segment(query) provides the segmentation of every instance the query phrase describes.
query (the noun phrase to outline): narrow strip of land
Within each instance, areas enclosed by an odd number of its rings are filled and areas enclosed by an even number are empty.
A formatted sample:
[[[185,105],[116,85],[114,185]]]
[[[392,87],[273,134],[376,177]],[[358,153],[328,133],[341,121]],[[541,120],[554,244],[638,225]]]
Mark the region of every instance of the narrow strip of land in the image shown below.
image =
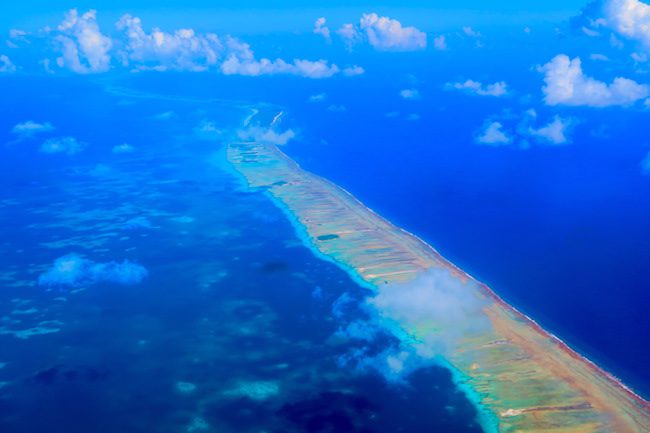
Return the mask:
[[[476,393],[479,407],[494,417],[495,428],[504,433],[525,432],[548,433],[650,433],[650,405],[609,374],[576,352],[505,302],[486,286],[480,283],[470,285],[472,292],[467,294],[482,302],[481,313],[490,325],[463,334],[446,353],[446,360],[463,378],[463,385]],[[305,242],[346,269],[353,277],[375,288],[385,284],[402,284],[411,282],[433,269],[446,269],[459,281],[467,282],[471,277],[446,260],[431,247],[415,236],[393,225],[366,207],[343,189],[324,179],[303,170],[275,146],[256,143],[232,143],[226,149],[228,160],[246,179],[250,187],[265,189],[279,206],[284,208],[306,236]],[[405,325],[404,331],[416,339],[430,337],[427,333],[452,331],[436,327],[436,317],[431,317],[422,322]]]

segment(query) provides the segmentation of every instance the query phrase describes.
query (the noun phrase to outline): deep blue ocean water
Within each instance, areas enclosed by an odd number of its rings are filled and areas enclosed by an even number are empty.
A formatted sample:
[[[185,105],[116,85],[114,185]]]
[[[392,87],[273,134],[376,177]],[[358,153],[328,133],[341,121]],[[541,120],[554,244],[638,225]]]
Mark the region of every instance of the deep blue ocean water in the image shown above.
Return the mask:
[[[367,293],[333,264],[318,259],[300,243],[285,216],[260,192],[249,192],[222,166],[220,138],[194,129],[209,119],[224,128],[237,124],[250,109],[245,104],[220,102],[188,91],[183,98],[168,89],[163,97],[103,82],[33,78],[8,82],[19,97],[3,103],[2,132],[25,119],[51,122],[57,129],[45,135],[72,136],[87,144],[84,151],[75,155],[38,153],[43,136],[18,140],[7,132],[0,162],[0,210],[2,263],[0,279],[0,431],[9,433],[157,432],[442,432],[479,433],[474,407],[452,383],[449,371],[432,367],[415,372],[402,383],[388,383],[379,373],[344,362],[349,355],[363,348],[368,354],[377,353],[395,343],[387,337],[370,344],[337,336],[338,329],[366,316],[358,306]],[[36,282],[45,272],[56,273],[53,262],[72,253],[91,261],[93,272],[71,285],[45,286]],[[118,284],[121,280],[107,277],[105,263],[145,267],[149,276],[133,284]],[[114,145],[128,143],[135,149],[129,154],[113,154]]]
[[[650,219],[650,178],[640,175],[639,162],[648,146],[637,137],[646,137],[649,130],[629,132],[621,125],[615,133],[627,138],[604,142],[585,133],[577,137],[574,146],[557,149],[542,148],[528,150],[483,148],[467,142],[467,130],[456,117],[460,106],[441,114],[433,126],[424,119],[416,124],[401,124],[398,130],[386,121],[374,121],[372,127],[360,130],[357,119],[342,116],[333,130],[324,125],[320,131],[328,143],[307,148],[294,144],[287,151],[304,166],[338,183],[394,223],[421,236],[461,268],[492,287],[498,294],[578,349],[647,394],[649,379],[646,367],[650,361],[648,346],[650,320],[648,316],[650,241],[648,226]],[[617,113],[608,113],[609,119],[625,124],[630,120]]]
[[[301,89],[302,93],[327,93],[327,102],[321,106],[284,94],[271,96],[295,108],[295,124],[304,131],[302,140],[291,143],[286,149],[301,165],[339,184],[394,223],[422,237],[454,263],[488,285],[508,301],[645,396],[650,393],[650,378],[646,366],[650,364],[650,318],[646,312],[650,301],[650,223],[650,176],[642,174],[640,162],[650,150],[650,124],[645,110],[612,108],[599,110],[567,107],[539,108],[541,76],[535,67],[557,54],[557,46],[539,41],[558,37],[564,52],[571,56],[584,51],[586,42],[541,32],[526,40],[516,36],[517,28],[504,30],[499,40],[477,51],[452,50],[415,59],[405,54],[396,54],[379,65],[367,60],[372,80],[328,84]],[[496,115],[515,116],[534,106],[541,120],[558,113],[576,120],[571,143],[555,147],[531,143],[527,150],[516,146],[497,148],[475,144],[474,136],[485,120]],[[505,100],[474,97],[446,91],[441,83],[469,78],[489,83],[503,78],[514,92]],[[605,77],[617,75],[615,68],[603,68],[583,57],[584,67]],[[402,88],[419,88],[421,100],[403,100],[397,95]],[[324,110],[329,104],[344,105],[345,112]],[[413,112],[420,117],[416,122],[408,119]]]
[[[365,314],[354,307],[342,316],[332,310],[344,293],[358,302],[366,294],[335,266],[317,259],[301,245],[281,212],[259,193],[246,191],[216,163],[214,154],[251,108],[265,102],[287,112],[280,127],[295,129],[298,137],[283,149],[307,169],[335,181],[390,220],[424,238],[449,259],[490,286],[505,299],[647,396],[650,389],[648,336],[650,177],[641,175],[639,163],[649,149],[647,112],[568,110],[563,113],[580,119],[572,144],[560,147],[490,148],[476,145],[471,137],[487,117],[502,111],[502,102],[444,92],[439,83],[454,79],[506,79],[518,92],[510,98],[512,112],[522,112],[539,87],[538,73],[496,77],[489,47],[475,56],[477,74],[464,78],[467,67],[454,52],[432,54],[447,62],[444,71],[432,68],[427,60],[394,53],[393,62],[377,64],[357,52],[370,78],[318,81],[281,77],[229,77],[195,74],[112,74],[108,77],[2,77],[0,87],[7,96],[0,101],[0,204],[2,267],[0,299],[0,430],[9,432],[164,431],[386,431],[475,432],[474,410],[452,384],[449,374],[440,368],[421,371],[405,385],[387,384],[380,376],[340,363],[360,343],[332,338],[337,329]],[[78,253],[97,263],[126,260],[146,266],[148,277],[140,284],[124,287],[104,281],[77,288],[46,289],[35,282],[58,257]],[[46,137],[74,136],[88,146],[78,155],[45,155],[37,150]],[[20,141],[10,131],[15,124],[29,120],[52,123],[56,130]],[[519,62],[532,68],[542,54],[509,44]],[[8,332],[39,327],[52,333],[21,339]],[[399,90],[416,86],[424,97],[417,101],[401,100]],[[126,142],[136,148],[132,154],[114,154],[111,148]],[[309,95],[327,94],[323,104],[308,102]],[[215,130],[199,131],[209,121]],[[327,110],[329,105],[344,106],[345,110]],[[418,75],[405,74],[405,63]]]

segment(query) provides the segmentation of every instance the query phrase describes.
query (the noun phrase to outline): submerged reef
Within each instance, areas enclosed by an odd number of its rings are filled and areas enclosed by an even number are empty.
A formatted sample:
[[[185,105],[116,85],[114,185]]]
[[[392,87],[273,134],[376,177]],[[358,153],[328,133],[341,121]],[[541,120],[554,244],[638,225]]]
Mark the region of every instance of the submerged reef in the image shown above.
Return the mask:
[[[366,207],[346,191],[326,180],[303,170],[273,144],[255,142],[239,142],[228,145],[225,151],[227,158],[249,187],[264,192],[290,219],[304,244],[320,257],[333,262],[348,272],[355,281],[372,291],[364,305],[371,319],[340,332],[372,339],[376,331],[391,334],[399,343],[398,347],[371,358],[357,361],[373,365],[390,380],[397,380],[423,367],[444,366],[450,371],[458,387],[472,400],[478,411],[478,420],[486,432],[516,433],[638,433],[650,431],[650,405],[610,375],[501,299],[490,288],[480,283],[445,259],[433,248],[415,236],[393,225]],[[301,411],[297,410],[296,421],[302,421]],[[343,300],[336,305],[343,309]]]
[[[240,382],[233,388],[225,392],[224,395],[232,397],[246,397],[254,400],[261,401],[266,400],[277,395],[280,391],[278,383],[266,381],[255,381],[253,382]]]

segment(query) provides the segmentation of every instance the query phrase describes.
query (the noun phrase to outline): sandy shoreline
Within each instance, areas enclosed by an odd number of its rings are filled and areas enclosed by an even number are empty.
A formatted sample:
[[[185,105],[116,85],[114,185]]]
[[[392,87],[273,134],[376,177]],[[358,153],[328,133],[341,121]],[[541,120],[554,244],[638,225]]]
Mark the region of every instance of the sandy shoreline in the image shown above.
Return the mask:
[[[228,159],[253,187],[263,187],[288,210],[305,229],[311,246],[369,284],[376,285],[379,277],[396,282],[413,277],[429,267],[444,266],[460,279],[475,281],[484,296],[493,302],[485,312],[496,330],[488,335],[474,336],[462,345],[462,349],[449,360],[467,378],[469,386],[481,396],[481,404],[499,417],[499,432],[546,432],[569,433],[573,432],[632,433],[650,431],[649,403],[614,376],[571,348],[558,337],[545,330],[535,321],[506,302],[491,289],[443,257],[431,246],[415,235],[394,225],[366,206],[349,192],[327,180],[302,170],[296,163],[274,146],[266,146],[253,143],[232,144],[228,150]],[[339,232],[342,239],[327,243],[318,242],[318,236]],[[394,253],[377,255],[372,252],[379,246]],[[363,229],[369,231],[363,236],[357,236]],[[333,214],[341,220],[332,222]]]
[[[590,364],[594,370],[606,377],[614,383],[627,391],[631,396],[650,409],[650,403],[637,394],[629,387],[624,384],[619,378],[600,367],[594,362],[585,356],[574,350],[558,336],[546,330],[533,319],[502,299],[497,293],[486,284],[478,280],[444,257],[432,246],[420,237],[409,231],[397,226],[363,203],[351,193],[344,188],[320,176],[310,173],[311,176],[317,177],[323,182],[343,192],[358,205],[364,207],[368,212],[385,221],[398,231],[417,240],[422,246],[428,250],[456,272],[462,275],[466,278],[475,281],[493,299],[503,307],[510,310],[525,320],[542,335],[550,337],[556,341],[567,353],[574,357]],[[294,165],[296,169],[302,170],[298,164],[279,149],[276,150],[287,160],[287,162]]]

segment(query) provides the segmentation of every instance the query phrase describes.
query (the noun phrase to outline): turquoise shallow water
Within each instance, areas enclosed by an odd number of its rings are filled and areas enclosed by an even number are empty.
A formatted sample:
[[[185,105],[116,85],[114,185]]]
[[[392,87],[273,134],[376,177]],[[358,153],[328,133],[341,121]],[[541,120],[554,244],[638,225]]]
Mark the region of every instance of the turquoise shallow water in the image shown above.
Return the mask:
[[[367,292],[333,264],[320,259],[304,246],[284,214],[260,192],[247,191],[221,165],[216,157],[222,133],[198,126],[214,120],[222,129],[240,120],[250,109],[244,104],[228,104],[191,98],[162,98],[120,90],[104,92],[62,80],[43,83],[44,88],[26,89],[17,111],[40,105],[40,113],[21,111],[15,118],[45,116],[58,127],[54,134],[73,135],[87,143],[84,151],[75,156],[39,154],[37,150],[44,138],[32,138],[12,143],[9,135],[0,165],[0,222],[4,228],[0,245],[3,261],[0,271],[0,431],[9,433],[140,432],[479,432],[474,408],[453,384],[450,372],[439,367],[418,370],[401,383],[389,383],[372,369],[359,368],[352,360],[362,352],[368,359],[396,343],[385,335],[370,343],[341,336],[340,329],[366,316],[360,305]],[[57,114],[51,95],[78,94],[64,113]],[[39,285],[39,275],[74,275],[56,284]],[[128,142],[135,150],[131,153],[113,153],[113,146]],[[82,108],[90,104],[101,109],[89,111]],[[158,115],[172,111],[163,123]]]

